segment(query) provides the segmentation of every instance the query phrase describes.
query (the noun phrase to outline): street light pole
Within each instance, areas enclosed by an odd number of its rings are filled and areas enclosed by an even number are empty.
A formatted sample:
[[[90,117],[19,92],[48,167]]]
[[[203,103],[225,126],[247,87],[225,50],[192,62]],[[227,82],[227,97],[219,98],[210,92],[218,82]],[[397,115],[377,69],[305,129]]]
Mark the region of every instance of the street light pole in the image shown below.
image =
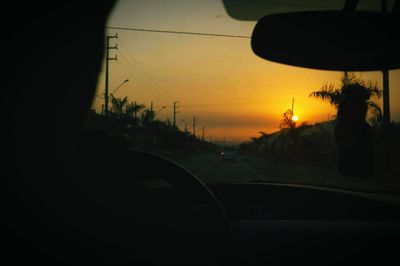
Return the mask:
[[[130,79],[127,79],[123,81],[110,95],[113,95],[121,86],[122,88],[122,85],[130,81],[128,80]]]
[[[165,106],[164,106],[154,114],[156,115],[164,109],[167,107]]]

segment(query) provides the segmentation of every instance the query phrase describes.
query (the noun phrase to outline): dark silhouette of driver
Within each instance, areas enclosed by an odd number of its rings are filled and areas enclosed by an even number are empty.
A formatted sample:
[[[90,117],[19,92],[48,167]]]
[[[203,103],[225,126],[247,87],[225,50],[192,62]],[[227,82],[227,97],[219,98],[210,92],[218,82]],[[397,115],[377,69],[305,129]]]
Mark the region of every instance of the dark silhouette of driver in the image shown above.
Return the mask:
[[[105,24],[115,1],[99,1],[94,2],[72,1],[55,2],[35,1],[21,3],[8,2],[2,10],[3,33],[11,49],[3,54],[3,65],[6,69],[2,79],[5,84],[2,88],[2,130],[4,134],[2,150],[2,177],[7,185],[6,245],[4,260],[8,265],[43,264],[61,265],[94,264],[110,264],[172,263],[185,261],[190,265],[200,261],[211,261],[221,254],[219,247],[228,240],[230,234],[228,221],[212,193],[197,179],[185,170],[167,159],[148,153],[130,150],[130,139],[102,132],[82,133],[81,129],[94,98],[104,55]],[[169,188],[170,193],[161,194],[158,188]],[[145,179],[153,182],[142,183]]]

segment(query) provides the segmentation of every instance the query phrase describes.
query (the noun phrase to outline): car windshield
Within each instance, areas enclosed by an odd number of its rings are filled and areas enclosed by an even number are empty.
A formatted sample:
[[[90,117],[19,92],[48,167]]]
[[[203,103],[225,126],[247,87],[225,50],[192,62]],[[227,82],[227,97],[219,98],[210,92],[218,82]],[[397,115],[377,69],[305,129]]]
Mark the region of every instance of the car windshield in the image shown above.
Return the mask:
[[[383,107],[383,80],[381,71],[356,72],[325,71],[291,66],[268,61],[257,56],[252,50],[250,45],[252,32],[261,14],[314,10],[340,10],[345,1],[254,1],[232,0],[239,9],[248,6],[255,16],[245,20],[231,18],[222,0],[192,1],[173,0],[129,1],[120,1],[116,4],[107,24],[106,53],[102,72],[99,78],[97,93],[87,124],[87,128],[100,128],[130,137],[134,148],[150,151],[166,157],[180,164],[206,183],[265,182],[300,184],[374,192],[400,192],[400,170],[395,158],[384,153],[386,143],[383,133],[382,113]],[[369,140],[372,160],[359,166],[365,171],[361,176],[341,174],[337,165],[361,161],[349,156],[339,163],[337,136],[341,134],[340,128],[335,131],[339,115],[338,97],[342,97],[345,87],[349,85],[359,85],[369,92],[365,127],[371,132]],[[390,146],[393,154],[400,149],[400,70],[390,70],[389,74],[391,135]],[[234,163],[223,164],[220,159],[222,151],[235,151],[238,160]],[[372,4],[368,1],[361,1],[356,9],[373,10],[380,8],[380,3]],[[357,114],[357,105],[343,106],[344,113]],[[355,119],[350,114],[346,119]]]

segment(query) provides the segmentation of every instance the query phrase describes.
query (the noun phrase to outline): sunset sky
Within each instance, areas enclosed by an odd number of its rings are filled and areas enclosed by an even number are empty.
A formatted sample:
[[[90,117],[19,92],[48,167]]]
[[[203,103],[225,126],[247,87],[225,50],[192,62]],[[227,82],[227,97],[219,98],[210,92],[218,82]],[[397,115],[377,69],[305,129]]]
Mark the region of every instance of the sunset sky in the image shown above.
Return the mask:
[[[252,52],[249,39],[215,37],[115,30],[108,30],[108,35],[114,35],[117,31],[120,39],[111,41],[112,46],[117,42],[119,50],[111,50],[110,56],[118,55],[118,61],[110,61],[110,76],[109,87],[111,92],[126,79],[130,80],[116,92],[115,97],[128,96],[130,101],[136,101],[150,107],[150,101],[154,102],[154,110],[158,111],[163,106],[167,107],[156,116],[159,120],[172,119],[174,101],[180,101],[177,122],[182,130],[186,124],[191,131],[193,115],[197,117],[197,125],[199,129],[204,126],[207,138],[211,135],[213,140],[242,141],[258,135],[258,131],[272,132],[278,130],[280,117],[291,105],[293,96],[295,100],[295,113],[299,118],[299,122],[305,121],[309,123],[324,121],[335,114],[335,110],[327,103],[308,97],[311,92],[318,89],[325,84],[333,82],[339,85],[341,72],[314,70],[284,65],[267,61],[258,57]],[[165,30],[199,32],[251,36],[255,21],[240,21],[229,17],[221,0],[188,1],[184,0],[136,0],[136,1],[118,1],[108,22],[108,26]],[[391,116],[394,121],[400,121],[400,70],[390,71]],[[380,72],[359,72],[363,80],[376,82],[381,87],[382,76]],[[99,78],[98,95],[104,94],[104,82],[105,76],[103,71]],[[98,97],[93,106],[99,111],[103,102]]]

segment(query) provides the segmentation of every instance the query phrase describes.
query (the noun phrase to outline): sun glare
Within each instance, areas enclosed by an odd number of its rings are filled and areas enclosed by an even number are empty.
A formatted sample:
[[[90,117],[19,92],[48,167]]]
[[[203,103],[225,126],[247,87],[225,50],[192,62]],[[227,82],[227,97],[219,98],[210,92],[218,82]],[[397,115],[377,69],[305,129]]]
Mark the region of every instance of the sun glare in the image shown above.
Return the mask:
[[[292,116],[292,121],[296,122],[297,120],[298,122],[299,117],[295,115]]]

